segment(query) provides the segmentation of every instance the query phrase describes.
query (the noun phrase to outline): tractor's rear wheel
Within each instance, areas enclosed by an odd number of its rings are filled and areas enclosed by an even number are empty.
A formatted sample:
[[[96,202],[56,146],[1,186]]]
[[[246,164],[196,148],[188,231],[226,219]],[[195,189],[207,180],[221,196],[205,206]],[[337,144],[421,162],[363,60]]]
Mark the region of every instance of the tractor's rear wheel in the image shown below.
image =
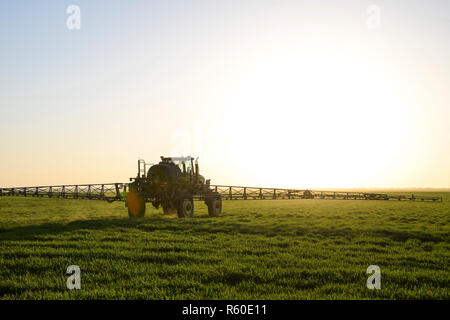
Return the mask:
[[[177,209],[172,206],[174,205],[170,204],[162,204],[163,211],[165,215],[170,215],[175,214],[177,213]]]
[[[222,210],[222,200],[220,196],[221,195],[219,195],[207,199],[206,203],[208,207],[208,212],[210,216],[216,216],[221,214]]]
[[[177,212],[179,218],[189,218],[193,217],[194,211],[194,205],[192,196],[187,193],[188,192],[183,192],[180,196],[178,200]]]
[[[146,206],[145,205],[145,199],[137,193],[134,191],[129,191],[126,195],[126,205],[128,209],[128,213],[130,218],[139,218],[144,217],[145,213]]]

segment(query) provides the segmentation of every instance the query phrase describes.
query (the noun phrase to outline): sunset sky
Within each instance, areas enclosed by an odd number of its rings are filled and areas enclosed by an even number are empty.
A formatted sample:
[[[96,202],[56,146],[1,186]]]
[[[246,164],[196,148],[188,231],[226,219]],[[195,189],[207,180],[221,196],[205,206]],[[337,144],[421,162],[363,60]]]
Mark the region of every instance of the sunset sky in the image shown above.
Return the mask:
[[[450,187],[450,1],[312,1],[267,0],[188,1],[146,0],[18,1],[0,3],[0,187],[86,183],[123,182],[136,175],[138,158],[157,163],[159,156],[199,155],[201,172],[215,184],[279,187],[317,188],[364,187]],[[66,25],[68,5],[78,5],[81,11],[81,29],[69,30]],[[379,25],[373,25],[373,10],[379,8]]]

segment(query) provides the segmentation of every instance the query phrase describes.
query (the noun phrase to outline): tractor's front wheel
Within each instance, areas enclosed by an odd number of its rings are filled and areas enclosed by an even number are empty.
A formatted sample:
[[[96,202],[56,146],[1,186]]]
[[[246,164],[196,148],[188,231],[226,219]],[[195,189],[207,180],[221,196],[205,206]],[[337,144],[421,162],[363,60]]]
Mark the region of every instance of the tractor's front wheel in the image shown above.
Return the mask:
[[[178,200],[177,212],[179,218],[189,218],[193,217],[194,211],[194,205],[192,196],[190,195],[186,192],[187,193],[182,193]]]
[[[140,218],[144,217],[145,213],[146,206],[145,205],[145,199],[137,193],[134,191],[129,191],[126,195],[126,205],[128,209],[128,213],[130,218]]]

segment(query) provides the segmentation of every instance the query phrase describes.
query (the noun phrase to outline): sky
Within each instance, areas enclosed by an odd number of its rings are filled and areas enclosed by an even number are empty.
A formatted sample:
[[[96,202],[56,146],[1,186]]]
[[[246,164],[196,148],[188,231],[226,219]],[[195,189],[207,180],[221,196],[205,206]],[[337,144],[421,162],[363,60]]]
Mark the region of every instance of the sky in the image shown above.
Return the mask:
[[[155,164],[161,156],[199,156],[200,172],[214,184],[298,188],[375,188],[450,187],[450,1],[372,1],[230,0],[186,1],[164,0],[28,1],[19,0],[0,2],[0,187],[93,183],[125,182],[136,175],[138,158]],[[80,8],[80,29],[68,29],[67,24],[73,13],[66,11],[71,4]]]

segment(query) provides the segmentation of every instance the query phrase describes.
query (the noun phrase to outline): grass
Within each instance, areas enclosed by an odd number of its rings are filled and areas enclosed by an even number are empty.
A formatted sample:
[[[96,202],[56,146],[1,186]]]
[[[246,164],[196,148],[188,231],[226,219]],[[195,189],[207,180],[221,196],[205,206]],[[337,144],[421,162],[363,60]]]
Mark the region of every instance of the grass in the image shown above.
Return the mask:
[[[224,215],[210,219],[203,203],[196,202],[195,218],[180,220],[154,209],[148,210],[146,217],[140,220],[129,220],[123,203],[117,202],[110,204],[101,201],[27,198],[0,198],[0,299],[450,299],[449,244],[450,193],[440,193],[445,198],[443,203],[430,203],[387,201],[318,200],[270,200],[224,201]],[[381,268],[382,290],[368,290],[366,268],[373,263]],[[80,266],[82,290],[70,290],[66,289],[67,267],[74,264]]]

